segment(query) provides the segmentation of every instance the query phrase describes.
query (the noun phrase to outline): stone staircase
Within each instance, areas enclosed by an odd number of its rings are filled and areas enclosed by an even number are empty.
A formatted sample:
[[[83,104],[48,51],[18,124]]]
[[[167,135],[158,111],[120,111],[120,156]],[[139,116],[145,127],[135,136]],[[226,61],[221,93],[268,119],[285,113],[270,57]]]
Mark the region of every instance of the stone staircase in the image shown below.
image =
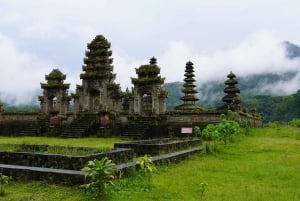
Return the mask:
[[[154,119],[151,117],[137,117],[134,119],[129,119],[128,123],[125,130],[121,135],[121,138],[126,139],[139,139],[143,138],[145,132],[153,122]]]
[[[67,138],[78,138],[86,135],[89,131],[95,124],[97,121],[97,114],[84,114],[84,115],[80,117],[73,120],[60,137]]]
[[[47,116],[40,117],[42,116],[38,117],[36,122],[33,122],[25,127],[19,134],[21,136],[36,136],[38,134],[42,133],[46,133],[48,131],[49,125],[49,117]]]
[[[19,134],[19,136],[35,136],[37,133],[37,124],[35,123],[33,123],[31,124],[22,130]]]
[[[49,129],[50,120],[49,116],[42,116],[38,117],[37,124],[38,122],[38,129],[37,133],[47,133]]]

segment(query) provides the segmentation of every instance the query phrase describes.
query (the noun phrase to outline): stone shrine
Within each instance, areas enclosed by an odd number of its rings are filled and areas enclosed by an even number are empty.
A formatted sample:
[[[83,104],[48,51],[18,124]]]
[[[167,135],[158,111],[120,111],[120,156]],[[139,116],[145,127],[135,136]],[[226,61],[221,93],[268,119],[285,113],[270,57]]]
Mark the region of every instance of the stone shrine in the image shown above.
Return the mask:
[[[66,79],[66,75],[62,73],[59,69],[53,69],[49,74],[45,76],[47,83],[41,83],[41,87],[43,91],[43,95],[39,97],[40,104],[41,110],[41,114],[48,115],[52,114],[53,115],[59,114],[63,116],[66,116],[69,111],[69,103],[71,99],[71,98],[68,94],[68,90],[70,86],[70,84],[65,84],[64,81]]]
[[[84,64],[82,68],[84,72],[80,75],[80,79],[82,79],[82,85],[77,85],[76,92],[75,94],[71,94],[74,100],[74,112],[77,114],[81,112],[99,112],[99,110],[108,109],[120,112],[122,104],[122,92],[119,85],[114,82],[116,75],[117,74],[113,74],[113,64],[112,66],[113,59],[111,58],[112,52],[110,49],[111,44],[101,35],[99,35],[94,38],[92,42],[87,45],[88,50],[85,53]]]
[[[131,100],[129,111],[129,114],[134,114],[144,116],[148,116],[164,114],[166,111],[166,105],[167,93],[163,86],[165,78],[162,78],[159,74],[161,69],[157,65],[157,61],[155,57],[152,57],[149,64],[143,65],[136,69],[136,72],[139,78],[131,78],[132,84],[134,85],[133,90],[133,100]]]

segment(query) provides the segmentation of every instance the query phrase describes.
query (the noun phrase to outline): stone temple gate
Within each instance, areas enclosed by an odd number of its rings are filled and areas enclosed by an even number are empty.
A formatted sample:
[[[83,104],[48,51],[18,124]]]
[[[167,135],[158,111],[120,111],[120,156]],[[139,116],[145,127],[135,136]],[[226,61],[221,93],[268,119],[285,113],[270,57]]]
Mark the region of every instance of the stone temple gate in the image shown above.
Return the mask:
[[[135,114],[143,116],[148,116],[164,114],[166,111],[166,103],[167,93],[163,86],[165,78],[159,77],[160,69],[156,64],[157,63],[156,58],[152,57],[149,64],[141,66],[135,70],[139,78],[131,78],[132,82],[134,86],[133,91],[133,99],[129,110],[131,114]]]
[[[64,81],[66,79],[66,75],[61,73],[62,72],[58,69],[54,69],[49,73],[51,74],[45,76],[47,83],[41,83],[41,87],[43,90],[43,95],[39,97],[40,105],[41,109],[41,113],[46,115],[51,114],[58,114],[63,115],[65,116],[69,110],[69,102],[72,98],[68,95],[68,91],[70,84],[65,84]]]

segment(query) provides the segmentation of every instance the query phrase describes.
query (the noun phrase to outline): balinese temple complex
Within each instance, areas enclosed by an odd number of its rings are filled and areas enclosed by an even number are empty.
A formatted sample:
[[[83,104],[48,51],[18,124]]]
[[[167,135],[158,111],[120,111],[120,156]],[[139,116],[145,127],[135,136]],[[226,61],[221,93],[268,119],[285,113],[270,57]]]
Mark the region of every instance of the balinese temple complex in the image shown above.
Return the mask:
[[[191,60],[187,62],[183,73],[184,81],[182,88],[182,104],[177,106],[173,110],[167,111],[166,106],[168,93],[164,87],[165,78],[160,75],[160,67],[156,58],[152,57],[149,62],[136,68],[136,77],[130,78],[133,86],[131,90],[122,91],[119,84],[115,82],[116,76],[113,72],[113,62],[111,45],[104,36],[98,35],[88,44],[83,61],[82,72],[79,76],[82,83],[76,86],[76,93],[68,94],[70,83],[64,83],[66,76],[58,68],[53,70],[45,76],[46,82],[41,84],[42,95],[38,97],[40,102],[40,113],[12,114],[6,113],[0,102],[0,134],[29,135],[49,135],[65,137],[80,137],[92,134],[105,135],[119,134],[125,138],[150,138],[174,135],[179,136],[191,134],[193,126],[204,128],[207,124],[220,122],[220,115],[228,110],[235,111],[253,126],[262,126],[262,120],[260,116],[246,113],[241,106],[241,99],[237,94],[241,92],[237,87],[236,76],[231,72],[227,75],[228,79],[225,81],[224,98],[223,96],[224,105],[214,110],[207,110],[197,104],[197,92],[195,83],[194,66]]]

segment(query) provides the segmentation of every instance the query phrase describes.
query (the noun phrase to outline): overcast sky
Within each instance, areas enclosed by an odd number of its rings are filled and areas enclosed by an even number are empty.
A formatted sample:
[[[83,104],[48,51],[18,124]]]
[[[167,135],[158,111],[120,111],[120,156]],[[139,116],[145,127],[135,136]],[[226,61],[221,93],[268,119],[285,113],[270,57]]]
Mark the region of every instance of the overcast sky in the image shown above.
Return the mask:
[[[136,77],[135,68],[147,63],[152,56],[156,57],[161,68],[161,75],[166,78],[166,82],[182,81],[186,62],[190,60],[194,63],[196,78],[200,83],[207,80],[216,79],[224,79],[231,69],[237,76],[265,72],[281,72],[288,69],[298,69],[300,62],[287,59],[280,43],[284,41],[289,41],[295,44],[300,44],[300,1],[294,0],[167,0],[37,0],[0,0],[0,101],[16,101],[13,103],[25,103],[38,97],[30,95],[39,91],[41,82],[46,82],[45,77],[54,68],[59,68],[67,77],[66,82],[71,84],[71,91],[81,82],[79,75],[82,71],[83,59],[87,44],[98,34],[102,34],[111,42],[114,61],[114,73],[118,73],[116,83],[121,83],[122,88],[131,87],[130,77]],[[296,90],[295,86],[291,91]]]

